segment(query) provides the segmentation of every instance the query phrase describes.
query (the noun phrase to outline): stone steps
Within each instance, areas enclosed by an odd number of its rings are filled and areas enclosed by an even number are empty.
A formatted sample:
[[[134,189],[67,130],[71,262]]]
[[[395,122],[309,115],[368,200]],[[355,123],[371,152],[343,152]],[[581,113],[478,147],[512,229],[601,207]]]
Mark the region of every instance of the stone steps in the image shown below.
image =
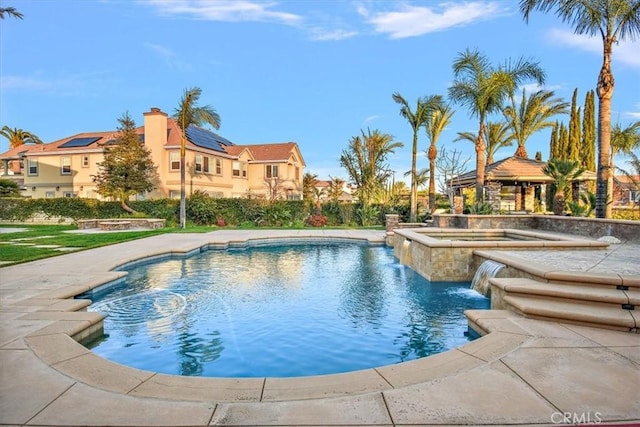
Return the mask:
[[[492,308],[502,308],[512,311],[525,317],[619,330],[637,332],[640,327],[640,308],[640,293],[637,288],[621,288],[608,284],[586,283],[588,284],[543,282],[525,278],[495,278],[490,280],[492,287]]]

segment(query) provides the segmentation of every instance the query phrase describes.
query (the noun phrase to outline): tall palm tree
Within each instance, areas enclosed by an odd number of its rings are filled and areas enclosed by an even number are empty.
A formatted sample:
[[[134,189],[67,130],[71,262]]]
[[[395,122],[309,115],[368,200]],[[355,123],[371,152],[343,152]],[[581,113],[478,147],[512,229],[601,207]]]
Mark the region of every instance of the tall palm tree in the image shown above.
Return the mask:
[[[5,18],[5,14],[10,17],[13,17],[17,19],[23,19],[23,14],[17,11],[17,9],[13,7],[8,7],[4,8],[0,8],[0,19],[4,19]]]
[[[598,101],[598,158],[596,192],[596,218],[610,218],[612,213],[611,206],[608,202],[610,198],[608,186],[608,181],[613,173],[610,160],[611,144],[611,102],[614,90],[614,78],[611,69],[611,57],[613,46],[622,40],[629,39],[634,40],[640,33],[640,0],[520,0],[520,10],[523,14],[525,21],[528,22],[530,13],[536,9],[544,13],[553,10],[560,19],[574,27],[575,33],[601,37],[603,45],[603,63],[599,73],[597,87]]]
[[[10,128],[6,125],[0,130],[0,134],[9,140],[10,148],[11,149],[27,143],[42,144],[42,140],[34,134],[30,132],[17,128]]]
[[[343,150],[339,163],[344,167],[352,182],[356,183],[358,196],[363,205],[368,206],[378,190],[383,189],[388,179],[394,175],[386,163],[387,157],[394,153],[395,149],[403,146],[402,142],[394,142],[392,135],[381,132],[377,130],[365,132],[361,129],[361,135],[352,137],[349,142],[348,148]]]
[[[418,136],[419,128],[425,124],[428,114],[428,106],[424,99],[420,98],[417,101],[415,110],[412,111],[406,99],[396,92],[392,96],[393,100],[401,106],[400,111],[400,115],[405,118],[411,127],[413,132],[411,173],[410,198],[410,215],[409,222],[416,222],[417,214],[417,156]]]
[[[175,110],[173,118],[177,121],[182,131],[182,136],[180,156],[180,170],[181,188],[180,211],[180,228],[186,228],[186,194],[185,190],[186,176],[186,167],[185,163],[186,149],[186,131],[190,125],[199,125],[208,124],[218,130],[220,126],[220,117],[213,107],[208,105],[202,106],[198,106],[198,101],[201,95],[202,91],[199,87],[194,87],[190,89],[186,89],[178,106]]]
[[[494,163],[494,156],[498,150],[504,147],[509,147],[513,145],[514,135],[506,122],[487,122],[485,129],[485,133],[484,138],[486,142],[485,154],[486,158],[485,166]],[[458,132],[458,137],[454,141],[468,140],[474,144],[477,139],[477,134],[470,132]]]
[[[584,168],[581,167],[578,161],[565,159],[553,159],[548,161],[542,170],[544,174],[552,178],[556,187],[556,191],[553,202],[553,211],[555,215],[563,215],[565,208],[565,192],[567,191],[569,184],[580,176],[584,172]]]
[[[555,122],[550,119],[559,114],[567,114],[569,106],[569,104],[560,98],[554,98],[554,91],[542,90],[537,91],[527,98],[526,92],[523,88],[521,101],[519,106],[517,106],[514,94],[510,94],[511,105],[504,108],[503,113],[509,126],[513,132],[514,138],[518,146],[514,155],[517,157],[528,158],[528,155],[525,146],[527,139],[535,133],[543,129],[553,127]]]
[[[479,121],[479,128],[475,144],[476,156],[476,202],[482,202],[484,190],[485,142],[484,144],[485,122],[488,115],[501,110],[505,98],[526,80],[531,79],[542,85],[545,79],[545,74],[538,64],[521,58],[515,62],[510,61],[500,66],[493,66],[486,57],[476,50],[467,50],[455,59],[453,64],[454,82],[449,88],[449,97],[455,102],[467,107],[472,117],[477,117]]]
[[[435,185],[435,172],[436,168],[435,163],[437,156],[437,142],[444,129],[448,126],[455,111],[439,97],[437,104],[429,116],[425,124],[425,128],[430,145],[426,153],[429,160],[429,208],[432,213],[435,209],[436,196]]]

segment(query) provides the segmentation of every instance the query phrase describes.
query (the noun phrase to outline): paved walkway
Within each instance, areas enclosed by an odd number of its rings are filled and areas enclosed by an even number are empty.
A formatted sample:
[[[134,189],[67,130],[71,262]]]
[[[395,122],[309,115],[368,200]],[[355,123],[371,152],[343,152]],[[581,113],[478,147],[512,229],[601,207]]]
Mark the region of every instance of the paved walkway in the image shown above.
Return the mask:
[[[113,268],[130,261],[168,252],[188,253],[210,245],[222,246],[252,239],[283,239],[288,237],[359,239],[382,243],[385,233],[374,231],[329,230],[297,231],[263,230],[239,231],[223,230],[205,234],[167,234],[18,265],[0,268],[0,425],[33,425],[62,426],[93,425],[129,426],[286,425],[378,426],[405,425],[551,425],[556,424],[640,421],[640,335],[526,319],[508,312],[488,310],[468,312],[469,317],[490,334],[454,350],[410,362],[345,374],[298,378],[221,379],[179,377],[132,369],[100,358],[72,340],[100,327],[99,315],[81,310],[83,301],[68,298],[124,275]],[[592,260],[581,259],[588,271],[622,267],[630,261],[620,256],[631,246],[623,245],[607,254],[594,252]],[[569,266],[576,267],[567,250],[551,257]]]

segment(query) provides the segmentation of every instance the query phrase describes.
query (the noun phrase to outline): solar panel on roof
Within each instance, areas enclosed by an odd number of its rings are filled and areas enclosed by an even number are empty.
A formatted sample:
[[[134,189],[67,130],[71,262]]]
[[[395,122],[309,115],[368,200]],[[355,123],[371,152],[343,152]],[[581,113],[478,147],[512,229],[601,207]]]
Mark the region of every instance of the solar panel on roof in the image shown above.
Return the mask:
[[[59,146],[59,148],[81,147],[85,147],[100,139],[102,137],[86,137],[82,138],[75,138]]]
[[[189,126],[186,131],[186,135],[189,141],[195,145],[200,147],[209,149],[220,152],[225,152],[222,145],[234,145],[233,143],[222,137],[210,131],[194,126]]]

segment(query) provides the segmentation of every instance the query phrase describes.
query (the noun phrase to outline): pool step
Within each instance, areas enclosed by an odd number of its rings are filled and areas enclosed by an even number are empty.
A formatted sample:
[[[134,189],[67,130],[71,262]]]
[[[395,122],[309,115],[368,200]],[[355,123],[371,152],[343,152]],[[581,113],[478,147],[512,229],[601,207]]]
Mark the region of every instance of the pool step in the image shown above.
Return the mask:
[[[589,284],[543,282],[525,278],[497,278],[490,281],[493,287],[492,294],[496,299],[500,298],[500,302],[492,303],[492,307],[508,309],[525,317],[613,329],[636,332],[640,326],[640,292],[636,289],[617,289],[614,285],[587,283]]]

